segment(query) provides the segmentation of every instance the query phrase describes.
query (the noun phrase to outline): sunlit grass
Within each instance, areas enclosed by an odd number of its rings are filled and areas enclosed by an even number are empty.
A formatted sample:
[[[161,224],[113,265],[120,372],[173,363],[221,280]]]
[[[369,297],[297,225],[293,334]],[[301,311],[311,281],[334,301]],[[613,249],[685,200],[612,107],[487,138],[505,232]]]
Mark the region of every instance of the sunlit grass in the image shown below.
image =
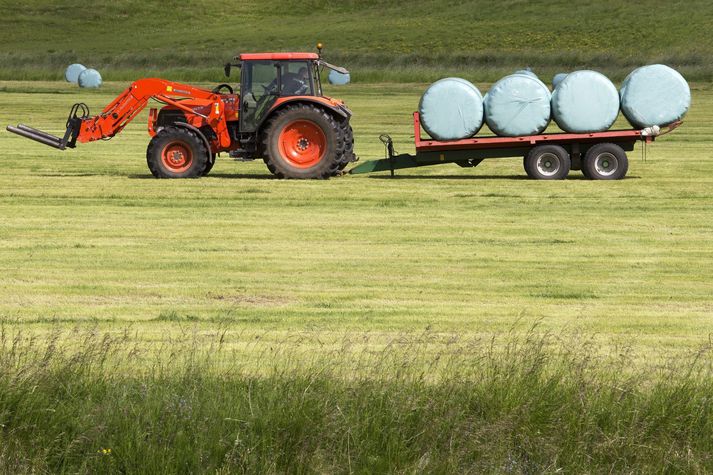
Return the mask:
[[[0,360],[0,472],[39,472],[359,472],[587,472],[711,471],[710,334],[713,329],[713,166],[711,146],[713,92],[709,84],[693,84],[693,106],[683,126],[650,146],[644,163],[639,146],[630,156],[629,179],[612,183],[585,181],[574,171],[567,181],[550,183],[525,180],[520,159],[486,161],[474,170],[448,165],[367,176],[347,176],[325,181],[281,181],[272,179],[262,163],[236,163],[223,156],[207,179],[179,181],[153,180],[145,166],[146,112],[115,139],[60,152],[0,131],[0,318],[4,324]],[[326,91],[345,100],[354,112],[356,152],[365,160],[384,156],[378,134],[390,132],[400,152],[413,152],[411,115],[426,84],[358,84]],[[85,91],[62,82],[0,82],[0,125],[24,123],[60,134],[70,104],[83,100],[96,113],[128,84],[108,82],[99,91]]]

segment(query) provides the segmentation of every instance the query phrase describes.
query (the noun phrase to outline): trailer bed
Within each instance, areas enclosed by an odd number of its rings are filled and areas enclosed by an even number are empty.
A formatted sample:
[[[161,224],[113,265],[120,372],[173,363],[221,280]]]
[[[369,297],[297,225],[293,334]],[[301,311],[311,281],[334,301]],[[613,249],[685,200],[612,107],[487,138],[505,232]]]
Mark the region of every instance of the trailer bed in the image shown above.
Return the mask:
[[[633,149],[636,142],[651,143],[657,137],[673,130],[682,123],[678,122],[666,126],[665,132],[658,127],[642,129],[611,130],[603,132],[589,133],[556,133],[514,137],[486,136],[450,141],[441,141],[422,137],[420,117],[418,112],[413,113],[415,154],[397,154],[394,150],[393,142],[390,136],[384,134],[380,138],[385,146],[385,158],[362,163],[351,169],[349,174],[358,174],[385,171],[391,171],[392,177],[396,169],[409,168],[449,163],[454,163],[462,167],[474,167],[484,160],[492,158],[523,157],[526,163],[534,148],[545,150],[544,146],[551,145],[562,147],[566,152],[571,163],[567,168],[577,170],[582,168],[582,160],[589,149],[599,144],[612,144],[621,149],[622,153]],[[532,176],[526,165],[527,174]],[[623,161],[627,160],[624,154]]]

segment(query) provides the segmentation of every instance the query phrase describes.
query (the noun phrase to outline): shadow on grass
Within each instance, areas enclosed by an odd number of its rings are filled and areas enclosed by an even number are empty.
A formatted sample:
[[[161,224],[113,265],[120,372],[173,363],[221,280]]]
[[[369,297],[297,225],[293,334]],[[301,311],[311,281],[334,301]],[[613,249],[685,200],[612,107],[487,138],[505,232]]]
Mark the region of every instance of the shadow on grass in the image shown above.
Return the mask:
[[[518,181],[531,180],[525,175],[422,175],[398,174],[392,177],[388,174],[380,174],[384,172],[377,172],[378,174],[366,174],[368,179],[401,180],[513,180]],[[47,177],[92,177],[105,176],[118,177],[125,176],[130,179],[143,180],[156,180],[150,173],[144,174],[133,174],[125,175],[118,173],[96,173],[82,172],[80,173],[45,173],[35,174],[36,176]],[[273,175],[269,174],[212,173],[204,178],[241,179],[280,180]],[[575,173],[575,174],[568,176],[566,180],[590,181],[583,176]],[[641,179],[641,176],[627,176],[622,180],[636,180]],[[341,177],[333,177],[332,179],[338,179]]]
[[[220,173],[210,173],[206,178],[236,179],[263,179],[276,180],[277,178],[272,175],[266,174],[242,174]],[[157,179],[150,174],[132,174],[127,176],[127,178],[132,179],[149,179],[153,180]]]
[[[392,179],[407,180],[411,179],[418,180],[425,179],[436,180],[440,179],[451,180],[514,180],[518,181],[531,180],[525,175],[397,175],[393,176],[387,175],[371,175],[367,178],[374,179],[384,179],[388,180]],[[582,176],[573,175],[575,176],[568,176],[566,180],[585,181],[591,181]],[[628,176],[623,179],[625,180],[634,179],[640,179],[640,176]]]

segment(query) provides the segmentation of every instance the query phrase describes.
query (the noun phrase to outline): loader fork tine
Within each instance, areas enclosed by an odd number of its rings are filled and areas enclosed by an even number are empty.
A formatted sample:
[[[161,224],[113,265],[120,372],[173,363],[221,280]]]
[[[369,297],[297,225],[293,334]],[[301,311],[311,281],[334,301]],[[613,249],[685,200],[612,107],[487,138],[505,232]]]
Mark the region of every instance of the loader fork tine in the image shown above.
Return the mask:
[[[66,123],[66,130],[64,136],[61,138],[41,130],[22,124],[18,124],[17,127],[7,125],[6,130],[13,133],[63,151],[67,147],[74,148],[76,144],[76,140],[81,128],[82,121],[89,117],[89,109],[87,105],[83,103],[76,103],[71,107]]]

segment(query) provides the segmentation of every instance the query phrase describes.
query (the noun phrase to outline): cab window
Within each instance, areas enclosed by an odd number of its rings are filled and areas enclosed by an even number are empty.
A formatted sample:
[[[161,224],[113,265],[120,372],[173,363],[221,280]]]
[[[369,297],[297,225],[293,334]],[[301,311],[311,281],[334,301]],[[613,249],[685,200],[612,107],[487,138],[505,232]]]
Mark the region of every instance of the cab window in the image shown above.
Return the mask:
[[[280,96],[291,96],[314,95],[313,80],[309,62],[303,61],[286,61],[281,63],[281,87]]]

